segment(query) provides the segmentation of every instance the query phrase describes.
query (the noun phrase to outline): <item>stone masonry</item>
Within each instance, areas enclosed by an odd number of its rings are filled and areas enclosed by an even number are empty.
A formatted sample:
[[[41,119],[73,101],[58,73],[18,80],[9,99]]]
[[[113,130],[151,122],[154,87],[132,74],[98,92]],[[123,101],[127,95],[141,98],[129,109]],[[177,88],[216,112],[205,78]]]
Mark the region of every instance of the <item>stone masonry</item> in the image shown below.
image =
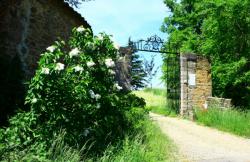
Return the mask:
[[[216,97],[208,97],[204,105],[206,109],[207,108],[219,108],[223,110],[224,110],[228,109],[232,107],[231,100],[231,99],[220,98]]]
[[[11,62],[14,57],[19,57],[22,65],[22,69],[25,73],[25,75],[32,76],[35,70],[41,53],[52,43],[59,38],[66,40],[69,38],[72,28],[82,25],[87,28],[90,28],[90,25],[76,12],[66,3],[62,0],[1,0],[0,3],[0,51],[1,59],[3,55],[6,60]]]
[[[6,124],[7,118],[13,114],[17,109],[25,109],[23,105],[25,93],[25,81],[27,81],[34,75],[40,55],[46,48],[59,38],[66,40],[69,38],[72,28],[82,25],[86,28],[90,28],[90,26],[81,15],[76,12],[63,0],[0,0],[0,125]]]
[[[131,47],[120,47],[119,51],[120,55],[120,57],[118,61],[116,63],[116,79],[121,86],[122,86],[124,90],[130,90],[131,88],[131,59],[132,51]]]
[[[204,103],[206,102],[207,98],[212,96],[212,89],[211,70],[211,66],[209,61],[207,58],[193,54],[181,54],[180,58],[181,74],[181,103],[180,112],[182,116],[186,116],[192,119],[193,117],[193,111],[195,107],[204,108]]]

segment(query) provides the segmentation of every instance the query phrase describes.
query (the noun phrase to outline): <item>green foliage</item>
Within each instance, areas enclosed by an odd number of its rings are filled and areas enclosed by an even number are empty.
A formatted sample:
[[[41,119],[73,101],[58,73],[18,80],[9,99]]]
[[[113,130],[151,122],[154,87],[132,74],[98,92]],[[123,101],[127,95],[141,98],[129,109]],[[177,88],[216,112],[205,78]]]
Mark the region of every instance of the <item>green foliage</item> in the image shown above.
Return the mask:
[[[199,109],[196,109],[195,114],[197,122],[198,122],[207,126],[214,127],[224,131],[230,132],[235,134],[247,137],[250,137],[250,112],[238,111],[233,109],[231,110],[223,110],[216,108],[211,108],[207,110],[209,111],[203,111]]]
[[[21,150],[15,150],[9,151],[5,153],[3,158],[2,161],[13,161],[24,162],[28,161],[43,162],[53,162],[55,161],[60,162],[64,162],[68,161],[73,162],[80,162],[83,156],[82,154],[84,149],[88,149],[87,148],[77,149],[70,147],[64,143],[64,138],[65,132],[61,132],[57,137],[51,138],[52,142],[51,146],[47,150],[46,148],[44,144],[45,143],[37,142],[37,141],[30,145],[20,151]]]
[[[132,88],[133,90],[137,90],[146,86],[145,83],[146,79],[144,78],[147,76],[143,67],[143,60],[141,60],[139,55],[137,53],[133,53],[131,56],[131,80],[132,78],[131,82]]]
[[[43,142],[35,142],[27,147],[21,151],[17,150],[8,151],[3,158],[2,161],[25,161],[48,162],[64,162],[68,161],[73,162],[88,161],[86,162],[99,161],[103,162],[134,161],[144,161],[148,162],[157,161],[175,161],[175,157],[173,155],[175,154],[176,150],[173,144],[161,131],[159,127],[155,126],[149,119],[146,111],[140,108],[132,108],[131,111],[127,111],[126,114],[129,122],[132,123],[132,128],[127,133],[124,139],[120,139],[115,143],[107,147],[101,156],[91,157],[86,153],[89,149],[87,146],[87,142],[82,148],[77,149],[66,144],[64,139],[66,132],[62,130],[56,137],[51,137],[52,143],[47,150]]]
[[[26,98],[26,104],[31,107],[31,111],[27,113],[21,113],[10,120],[10,127],[1,132],[0,139],[1,142],[0,157],[14,150],[22,150],[30,146],[34,146],[35,143],[42,144],[42,148],[46,150],[52,145],[51,137],[56,137],[63,131],[65,132],[63,139],[66,145],[78,149],[84,146],[91,147],[88,151],[95,153],[104,149],[109,144],[116,141],[118,137],[123,138],[125,133],[131,126],[131,124],[126,116],[126,112],[130,110],[132,106],[144,107],[145,103],[143,100],[128,92],[123,91],[121,87],[116,83],[113,70],[118,56],[118,52],[107,34],[102,33],[97,36],[93,36],[90,30],[80,27],[73,29],[72,36],[67,44],[63,41],[57,42],[53,45],[47,48],[47,51],[41,55],[37,71],[29,86]]]
[[[86,2],[91,1],[93,0],[63,0],[68,3],[72,6],[74,7],[78,7],[82,2]]]
[[[183,0],[177,3],[175,0],[164,0],[165,3],[171,12],[170,16],[166,17],[162,29],[162,30],[170,35],[165,47],[171,50],[180,49],[181,52],[192,52],[209,56],[212,60],[213,80],[213,91],[214,95],[219,96],[232,98],[235,105],[248,107],[250,104],[250,81],[249,77],[250,63],[249,59],[250,53],[250,18],[250,4],[249,0],[237,1],[239,0],[213,1],[206,0],[194,1]],[[166,67],[166,61],[164,66]]]
[[[176,149],[171,141],[161,132],[160,128],[147,119],[146,118],[143,122],[143,126],[142,126],[140,131],[136,132],[135,136],[134,133],[131,135],[126,136],[125,140],[124,140],[119,144],[114,146],[110,146],[105,152],[103,156],[96,160],[96,161],[107,162],[119,162],[123,161],[134,162],[153,162],[158,161],[156,162],[167,161],[176,161],[174,155],[176,151]]]

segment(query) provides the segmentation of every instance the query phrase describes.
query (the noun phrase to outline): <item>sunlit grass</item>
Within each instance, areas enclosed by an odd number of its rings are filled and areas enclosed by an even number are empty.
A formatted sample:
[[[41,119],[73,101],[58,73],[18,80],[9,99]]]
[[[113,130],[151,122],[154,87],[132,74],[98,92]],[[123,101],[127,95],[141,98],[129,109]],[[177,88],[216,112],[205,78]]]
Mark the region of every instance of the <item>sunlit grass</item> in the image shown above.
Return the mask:
[[[250,136],[250,111],[246,112],[242,112],[237,110],[229,109],[231,110],[224,110],[224,111],[217,108],[211,108],[207,111],[202,111],[198,109],[195,112],[197,122],[205,125],[208,126],[214,127],[221,130],[233,133],[237,135],[244,136],[249,138]]]
[[[26,161],[63,162],[78,162],[82,161],[91,162],[161,162],[166,161],[171,162],[175,162],[178,154],[177,148],[167,136],[161,132],[160,128],[150,120],[147,115],[143,120],[138,121],[136,131],[131,131],[126,135],[124,139],[120,139],[116,142],[108,147],[102,154],[98,156],[88,155],[88,148],[83,147],[83,148],[72,147],[65,144],[63,138],[64,140],[64,131],[56,137],[51,139],[53,143],[49,149],[43,147],[43,144],[40,140],[31,145],[26,147],[23,151],[13,150],[11,151],[3,157],[0,156],[0,161]]]
[[[127,136],[125,140],[123,141],[121,146],[112,146],[107,149],[103,156],[98,159],[98,161],[103,162],[152,162],[175,161],[176,149],[172,142],[169,139],[169,138],[162,133],[159,127],[158,127],[150,121],[149,120],[144,122],[144,130],[145,134],[140,133],[136,136],[131,138],[132,137]],[[120,147],[120,151],[117,152],[117,151]]]
[[[164,115],[171,116],[176,116],[176,113],[174,111],[167,107],[166,98],[166,90],[164,89],[154,89],[146,88],[146,89],[138,91],[134,91],[134,92],[136,95],[145,99],[147,108],[152,112]]]

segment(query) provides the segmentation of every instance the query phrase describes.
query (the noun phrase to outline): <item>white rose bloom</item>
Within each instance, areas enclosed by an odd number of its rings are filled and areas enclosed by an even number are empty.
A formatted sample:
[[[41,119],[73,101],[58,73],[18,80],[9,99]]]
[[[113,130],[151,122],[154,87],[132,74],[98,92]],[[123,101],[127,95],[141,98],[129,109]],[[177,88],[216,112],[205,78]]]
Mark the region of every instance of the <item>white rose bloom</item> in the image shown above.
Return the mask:
[[[118,60],[121,61],[125,58],[123,57],[119,57]]]
[[[98,37],[98,39],[102,41],[104,38],[103,36],[99,34]]]
[[[116,66],[115,65],[115,64],[113,60],[111,59],[105,59],[105,64],[108,68]]]
[[[85,30],[86,29],[82,26],[79,27],[75,30],[80,33],[84,32]]]
[[[116,49],[119,50],[120,48],[119,44],[115,42],[113,44]]]
[[[92,99],[94,99],[95,98],[95,94],[93,90],[89,90],[89,93]]]
[[[91,49],[94,49],[94,43],[88,42],[87,42],[86,46]]]
[[[69,54],[70,56],[71,59],[73,56],[78,56],[80,52],[78,48],[75,48],[71,50]]]
[[[97,94],[95,96],[96,101],[97,99],[98,101],[101,97],[101,95]]]
[[[44,74],[49,74],[50,70],[49,68],[42,68],[41,73]]]
[[[83,133],[83,134],[85,137],[88,136],[89,132],[90,133],[88,129],[85,129]]]
[[[82,67],[78,65],[73,68],[75,71],[76,72],[82,72],[83,71],[83,67]]]
[[[33,104],[37,102],[37,100],[38,99],[34,98],[31,100],[31,104],[32,102]]]
[[[109,70],[109,72],[111,75],[115,75],[116,74],[114,70]]]
[[[60,71],[64,69],[65,65],[61,63],[57,63],[55,69],[56,70]]]
[[[90,62],[87,62],[87,66],[90,67],[94,66],[96,64],[92,61],[88,61]]]
[[[52,45],[53,46],[49,46],[46,50],[52,53],[53,52],[55,51],[56,47]]]
[[[118,83],[117,83],[114,85],[116,89],[121,90],[123,89],[121,86],[120,87]]]

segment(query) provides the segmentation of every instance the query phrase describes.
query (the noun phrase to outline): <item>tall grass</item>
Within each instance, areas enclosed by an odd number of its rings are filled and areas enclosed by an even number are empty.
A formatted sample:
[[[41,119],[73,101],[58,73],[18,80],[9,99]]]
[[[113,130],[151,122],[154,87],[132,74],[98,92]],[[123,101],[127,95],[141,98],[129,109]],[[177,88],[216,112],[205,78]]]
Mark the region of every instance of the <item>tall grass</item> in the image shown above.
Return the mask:
[[[135,94],[139,97],[141,97],[145,99],[147,108],[151,111],[155,113],[156,113],[169,116],[176,116],[176,115],[175,111],[174,111],[167,106],[166,99],[166,90],[164,89],[158,89],[152,88],[154,89],[147,88],[146,89],[138,91],[134,91]]]
[[[152,94],[160,96],[166,96],[166,90],[165,89],[155,88],[146,88],[142,90],[145,92],[152,93]]]
[[[237,135],[244,136],[250,138],[250,111],[246,112],[242,112],[237,110],[232,109],[228,110],[223,110],[216,108],[211,108],[207,111],[203,111],[198,109],[196,109],[195,113],[197,122],[204,124],[204,125],[214,127],[221,130],[233,133]]]
[[[120,146],[118,145],[114,147],[114,146],[109,147],[106,151],[103,156],[98,159],[97,161],[104,162],[152,162],[171,161],[175,161],[175,148],[171,141],[161,132],[160,128],[153,124],[151,121],[147,120],[144,124],[144,134],[140,133],[135,136],[127,136]],[[116,151],[116,150],[120,148],[120,151]]]
[[[64,132],[63,132],[54,138],[50,139],[54,141],[49,149],[45,147],[41,141],[36,142],[32,145],[26,147],[23,151],[13,150],[8,153],[4,153],[3,157],[0,156],[0,160],[5,162],[12,161],[24,162],[28,161],[41,162],[78,162],[82,161],[91,162],[152,162],[171,161],[175,161],[176,149],[172,142],[170,141],[168,137],[163,134],[158,126],[157,126],[150,120],[148,116],[140,117],[141,121],[135,120],[137,128],[135,132],[132,131],[128,133],[124,139],[120,139],[115,144],[111,145],[104,151],[102,155],[97,156],[89,155],[88,152],[88,148],[82,147],[84,148],[70,147],[64,143]],[[137,111],[129,115],[138,117],[138,115],[144,115]]]

